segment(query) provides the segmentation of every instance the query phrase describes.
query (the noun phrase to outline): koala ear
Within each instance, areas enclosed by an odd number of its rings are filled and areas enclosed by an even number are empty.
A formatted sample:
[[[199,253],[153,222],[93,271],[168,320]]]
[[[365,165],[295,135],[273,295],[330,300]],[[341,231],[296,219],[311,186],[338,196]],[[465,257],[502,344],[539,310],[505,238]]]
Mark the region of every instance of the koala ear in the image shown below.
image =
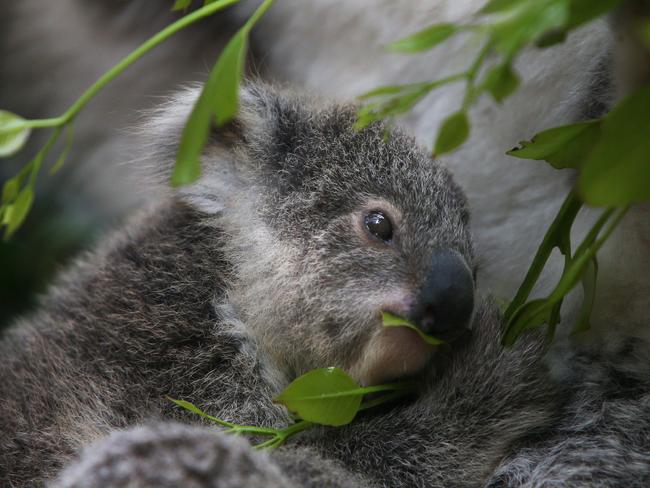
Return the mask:
[[[232,121],[221,127],[213,127],[201,159],[202,175],[197,182],[179,189],[179,193],[191,204],[208,213],[216,213],[224,209],[230,201],[251,185],[251,178],[262,166],[261,154],[268,158],[273,147],[277,149],[276,139],[279,121],[287,118],[291,103],[276,90],[269,86],[260,84],[247,84],[241,88],[238,112]],[[179,93],[150,116],[145,128],[146,139],[150,142],[145,147],[147,154],[145,159],[155,161],[152,173],[156,176],[156,180],[168,183],[175,160],[183,128],[200,92],[200,88],[194,87]]]

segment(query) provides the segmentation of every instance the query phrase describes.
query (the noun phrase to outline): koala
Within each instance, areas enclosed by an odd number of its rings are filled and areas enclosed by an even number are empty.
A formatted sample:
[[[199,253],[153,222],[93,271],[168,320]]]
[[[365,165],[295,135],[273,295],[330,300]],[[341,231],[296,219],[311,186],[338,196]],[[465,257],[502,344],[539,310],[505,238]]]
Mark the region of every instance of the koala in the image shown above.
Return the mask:
[[[481,268],[480,285],[504,300],[513,297],[549,224],[575,179],[571,171],[556,171],[541,162],[521,162],[505,156],[505,151],[546,128],[602,115],[621,97],[648,79],[648,54],[633,35],[635,23],[645,17],[638,1],[627,0],[616,18],[594,22],[571,34],[565,43],[545,50],[530,49],[515,63],[523,81],[517,93],[499,106],[485,96],[471,111],[472,134],[465,146],[441,160],[467,193]],[[286,82],[346,101],[380,85],[418,82],[460,72],[472,62],[475,48],[462,35],[446,41],[444,47],[414,57],[390,53],[382,46],[428,25],[443,22],[470,22],[486,0],[424,0],[417,3],[401,0],[379,5],[371,1],[316,1],[278,0],[251,33],[252,70],[266,79]],[[99,75],[155,31],[181,14],[169,12],[169,4],[155,0],[132,2],[125,0],[61,1],[25,0],[0,6],[1,29],[0,50],[3,60],[0,106],[29,117],[49,117],[60,112]],[[76,211],[91,228],[132,212],[148,200],[147,186],[115,162],[132,159],[139,142],[127,128],[134,124],[137,111],[151,106],[180,83],[201,79],[228,37],[258,3],[246,0],[172,38],[130,69],[87,108],[76,125],[77,143],[60,178],[42,192]],[[650,217],[648,205],[633,208],[599,254],[600,274],[592,321],[595,331],[609,331],[611,321],[621,321],[628,334],[647,335],[650,257],[647,251]],[[427,148],[444,118],[462,105],[463,86],[455,85],[434,91],[400,121],[402,127]],[[553,258],[534,295],[543,295],[554,285],[563,260]],[[574,242],[583,238],[598,212],[585,208],[575,228]],[[566,300],[563,315],[568,325],[581,303],[578,296]]]
[[[486,300],[474,305],[473,255],[465,197],[446,171],[427,157],[409,137],[376,124],[360,132],[353,131],[354,108],[323,103],[260,84],[246,87],[238,116],[231,125],[215,131],[203,157],[204,174],[196,184],[173,192],[162,184],[157,202],[61,276],[36,313],[19,321],[0,342],[1,482],[8,486],[100,487],[383,486],[539,486],[556,481],[564,486],[644,486],[650,478],[647,356],[639,343],[622,344],[615,351],[625,360],[576,355],[571,370],[550,375],[544,361],[548,346],[539,334],[529,334],[512,350],[500,346],[500,313]],[[420,373],[418,399],[363,414],[346,428],[316,428],[271,454],[254,451],[246,440],[223,434],[174,407],[164,396],[191,399],[210,413],[237,423],[281,427],[292,420],[272,399],[294,377],[311,368],[329,365],[344,367],[364,385]],[[168,179],[179,129],[196,96],[196,90],[184,92],[154,114],[149,125],[151,175],[160,180]],[[380,311],[400,312],[425,330],[450,340],[453,350],[427,347],[413,331],[381,328]]]
[[[165,191],[182,125],[197,96],[194,89],[178,96],[150,120],[152,145],[143,147],[155,163],[150,172],[162,181],[160,195],[148,210],[61,276],[34,315],[20,321],[5,336],[0,347],[2,457],[0,479],[11,487],[46,480],[82,445],[114,429],[156,418],[178,418],[165,395],[201,402],[218,416],[243,424],[280,425],[290,419],[271,399],[294,378],[314,368],[336,366],[347,370],[362,384],[368,385],[414,375],[426,366],[437,351],[409,329],[382,328],[382,310],[408,317],[424,331],[452,343],[468,331],[474,308],[473,254],[465,197],[446,170],[433,162],[409,137],[395,130],[385,142],[385,127],[378,125],[360,132],[354,131],[355,107],[324,104],[262,85],[251,85],[245,90],[237,120],[215,133],[205,151],[203,178],[173,195]]]

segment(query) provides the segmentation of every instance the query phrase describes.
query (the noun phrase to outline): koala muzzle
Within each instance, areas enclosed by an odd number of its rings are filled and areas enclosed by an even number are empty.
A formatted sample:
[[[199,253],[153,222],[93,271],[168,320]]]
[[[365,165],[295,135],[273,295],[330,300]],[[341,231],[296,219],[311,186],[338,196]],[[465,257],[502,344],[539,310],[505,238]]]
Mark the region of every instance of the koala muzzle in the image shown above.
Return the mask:
[[[424,333],[449,342],[461,336],[468,327],[472,316],[474,305],[474,284],[471,272],[464,259],[456,252],[448,250],[438,250],[432,255],[430,265],[419,295],[410,315],[411,319]]]

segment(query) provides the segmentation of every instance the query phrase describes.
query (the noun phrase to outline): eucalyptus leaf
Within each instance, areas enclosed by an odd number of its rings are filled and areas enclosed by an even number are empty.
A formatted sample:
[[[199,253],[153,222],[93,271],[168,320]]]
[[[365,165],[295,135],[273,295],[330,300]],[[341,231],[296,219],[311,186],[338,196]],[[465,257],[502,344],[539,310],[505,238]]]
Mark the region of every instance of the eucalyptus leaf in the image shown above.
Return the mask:
[[[310,371],[295,380],[277,397],[276,401],[286,406],[288,410],[298,415],[301,419],[320,424],[334,426],[341,426],[350,423],[356,415],[361,404],[363,393],[359,392],[359,386],[348,374],[338,368],[324,368]]]
[[[502,13],[517,7],[529,0],[490,0],[478,13],[485,14]]]
[[[386,46],[389,50],[397,52],[410,53],[418,52],[430,49],[441,43],[456,33],[459,29],[458,25],[447,23],[433,25],[412,35],[394,42]]]
[[[215,83],[211,98],[213,102],[217,126],[221,126],[232,119],[236,114],[239,100],[238,96],[239,88],[242,79],[248,42],[248,29],[242,28],[231,40],[224,50],[214,70]]]
[[[238,94],[239,84],[242,77],[243,63],[246,46],[247,31],[242,28],[231,40],[226,47],[212,70],[183,130],[178,152],[176,164],[174,168],[171,181],[173,186],[179,186],[191,183],[201,176],[200,157],[208,138],[214,114],[218,125],[223,124],[235,115],[238,104]]]
[[[64,144],[64,148],[57,160],[50,170],[50,175],[54,175],[58,172],[65,162],[72,148],[74,137],[74,130],[73,125],[68,125],[66,133],[66,139]]]
[[[187,10],[190,6],[192,2],[192,0],[175,0],[175,3],[173,4],[172,11]]]
[[[622,205],[650,201],[650,87],[645,86],[624,100],[605,117],[602,126],[602,135],[584,164],[577,185],[578,191],[587,203],[594,205]]]
[[[9,239],[21,225],[27,216],[33,204],[34,198],[34,194],[31,187],[27,186],[21,190],[12,204],[7,206],[3,218],[3,222],[6,226],[5,235],[5,239]]]
[[[612,11],[619,4],[623,2],[623,0],[570,0],[569,7],[569,18],[566,27],[572,29],[593,20],[598,17]]]
[[[512,149],[507,154],[521,159],[545,160],[556,169],[571,168],[580,168],[597,143],[600,136],[600,120],[591,120],[549,129],[535,135],[531,141],[522,141],[519,148]]]
[[[525,330],[535,328],[547,323],[552,322],[552,315],[554,311],[553,304],[546,299],[537,299],[526,303],[518,308],[506,323],[505,330],[502,341],[504,345],[509,346],[513,345],[519,335]]]
[[[493,68],[487,73],[483,82],[483,89],[487,90],[494,98],[497,102],[501,102],[506,98],[516,91],[520,83],[519,78],[509,63],[504,63]]]
[[[416,332],[423,341],[430,345],[438,345],[443,344],[446,342],[424,333],[419,328],[409,321],[403,318],[387,312],[382,312],[382,323],[384,327],[405,327]]]
[[[231,428],[234,427],[234,424],[222,420],[206,413],[188,401],[176,399],[169,397],[166,398],[178,406],[182,408],[198,415],[206,419],[216,423],[223,426]]]
[[[26,126],[26,121],[21,117],[8,111],[0,110],[0,157],[6,157],[16,153],[22,148],[28,139],[30,134],[30,128]]]
[[[443,123],[435,143],[434,153],[438,156],[452,151],[462,145],[468,137],[470,129],[468,118],[465,112],[461,111],[448,117]]]
[[[492,38],[495,48],[511,58],[527,44],[534,42],[546,32],[564,28],[569,17],[569,0],[535,0],[528,1],[515,11],[515,14],[508,16],[501,20],[488,24],[487,28]]]
[[[590,316],[595,300],[596,287],[598,270],[598,264],[597,259],[595,256],[590,260],[582,277],[583,295],[583,301],[579,315],[575,325],[572,330],[572,334],[575,334],[589,330],[591,326],[590,323]]]
[[[16,197],[20,189],[21,183],[20,178],[17,176],[6,181],[3,186],[2,197],[2,204],[7,203],[13,201]]]

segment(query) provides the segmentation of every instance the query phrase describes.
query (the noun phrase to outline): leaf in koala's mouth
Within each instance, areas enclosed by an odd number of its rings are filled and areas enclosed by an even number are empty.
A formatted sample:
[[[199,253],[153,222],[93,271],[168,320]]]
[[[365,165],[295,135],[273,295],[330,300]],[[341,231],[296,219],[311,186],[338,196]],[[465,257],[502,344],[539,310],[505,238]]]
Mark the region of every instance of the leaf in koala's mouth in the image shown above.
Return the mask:
[[[359,410],[363,396],[366,392],[349,375],[339,368],[331,367],[313,370],[297,378],[279,395],[275,401],[286,406],[288,410],[296,414],[302,419],[320,424],[334,426],[341,426],[351,422]]]
[[[382,311],[382,323],[384,327],[406,327],[416,332],[423,341],[430,345],[440,345],[445,343],[445,341],[426,334],[423,332],[415,325],[408,320],[388,312]]]

